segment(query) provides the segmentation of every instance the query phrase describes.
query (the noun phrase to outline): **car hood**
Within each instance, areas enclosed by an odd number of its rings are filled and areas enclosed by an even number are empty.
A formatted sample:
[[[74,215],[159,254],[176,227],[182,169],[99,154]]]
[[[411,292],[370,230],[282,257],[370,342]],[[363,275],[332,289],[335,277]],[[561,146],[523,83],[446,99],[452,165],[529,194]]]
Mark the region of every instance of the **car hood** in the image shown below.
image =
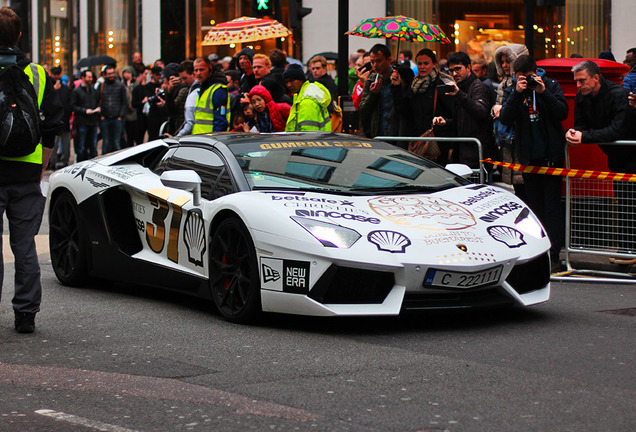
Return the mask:
[[[500,188],[481,185],[471,185],[428,194],[413,194],[366,196],[346,196],[320,193],[248,192],[254,197],[255,213],[249,220],[253,221],[252,228],[282,237],[305,236],[281,221],[297,221],[301,219],[312,219],[352,229],[360,234],[360,239],[350,248],[373,253],[404,254],[400,259],[424,253],[446,260],[451,254],[455,256],[460,252],[477,260],[494,261],[513,255],[519,258],[533,256],[549,248],[549,241],[542,226],[523,202],[514,195]],[[314,240],[307,234],[307,241]]]

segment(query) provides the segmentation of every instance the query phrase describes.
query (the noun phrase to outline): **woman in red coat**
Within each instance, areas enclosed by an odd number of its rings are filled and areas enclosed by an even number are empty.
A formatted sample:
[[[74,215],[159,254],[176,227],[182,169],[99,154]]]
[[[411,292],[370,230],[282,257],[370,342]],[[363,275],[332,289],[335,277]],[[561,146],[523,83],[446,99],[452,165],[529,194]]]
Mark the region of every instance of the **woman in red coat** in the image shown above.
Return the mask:
[[[263,85],[256,85],[250,91],[248,96],[256,114],[256,127],[259,132],[284,132],[287,120],[291,107],[285,103],[275,103],[269,91]]]

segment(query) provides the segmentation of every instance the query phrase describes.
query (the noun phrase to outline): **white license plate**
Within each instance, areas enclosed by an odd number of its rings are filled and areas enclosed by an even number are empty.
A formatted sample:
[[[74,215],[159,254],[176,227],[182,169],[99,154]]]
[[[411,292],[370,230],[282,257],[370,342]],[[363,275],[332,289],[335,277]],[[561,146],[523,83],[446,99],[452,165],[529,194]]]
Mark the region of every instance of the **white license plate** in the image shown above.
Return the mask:
[[[472,288],[497,282],[501,276],[503,265],[478,272],[466,273],[468,272],[457,272],[434,269],[429,269],[423,283],[424,286],[435,286],[453,288]]]

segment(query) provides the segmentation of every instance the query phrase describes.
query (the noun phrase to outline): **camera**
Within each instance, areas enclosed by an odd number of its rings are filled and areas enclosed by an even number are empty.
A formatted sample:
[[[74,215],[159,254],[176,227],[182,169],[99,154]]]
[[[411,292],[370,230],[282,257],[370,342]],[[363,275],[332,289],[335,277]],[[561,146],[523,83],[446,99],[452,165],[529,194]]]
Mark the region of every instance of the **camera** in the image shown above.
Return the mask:
[[[527,83],[527,87],[530,89],[534,89],[538,86],[538,82],[535,80],[533,75],[529,75],[526,79]]]
[[[148,103],[153,105],[157,103],[158,103],[160,98],[165,99],[166,92],[162,89],[159,89],[155,95],[148,97]]]

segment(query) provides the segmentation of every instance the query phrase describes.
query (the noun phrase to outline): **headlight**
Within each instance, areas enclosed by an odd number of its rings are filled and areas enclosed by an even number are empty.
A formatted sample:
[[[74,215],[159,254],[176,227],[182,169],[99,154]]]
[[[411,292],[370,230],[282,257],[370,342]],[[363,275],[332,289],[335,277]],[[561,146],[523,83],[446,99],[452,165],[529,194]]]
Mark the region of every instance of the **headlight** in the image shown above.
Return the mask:
[[[306,230],[322,244],[326,247],[345,248],[351,247],[361,236],[357,231],[338,225],[302,217],[290,217],[292,219]]]
[[[544,238],[546,235],[540,223],[526,206],[520,213],[515,220],[515,226],[521,231],[538,239]]]

